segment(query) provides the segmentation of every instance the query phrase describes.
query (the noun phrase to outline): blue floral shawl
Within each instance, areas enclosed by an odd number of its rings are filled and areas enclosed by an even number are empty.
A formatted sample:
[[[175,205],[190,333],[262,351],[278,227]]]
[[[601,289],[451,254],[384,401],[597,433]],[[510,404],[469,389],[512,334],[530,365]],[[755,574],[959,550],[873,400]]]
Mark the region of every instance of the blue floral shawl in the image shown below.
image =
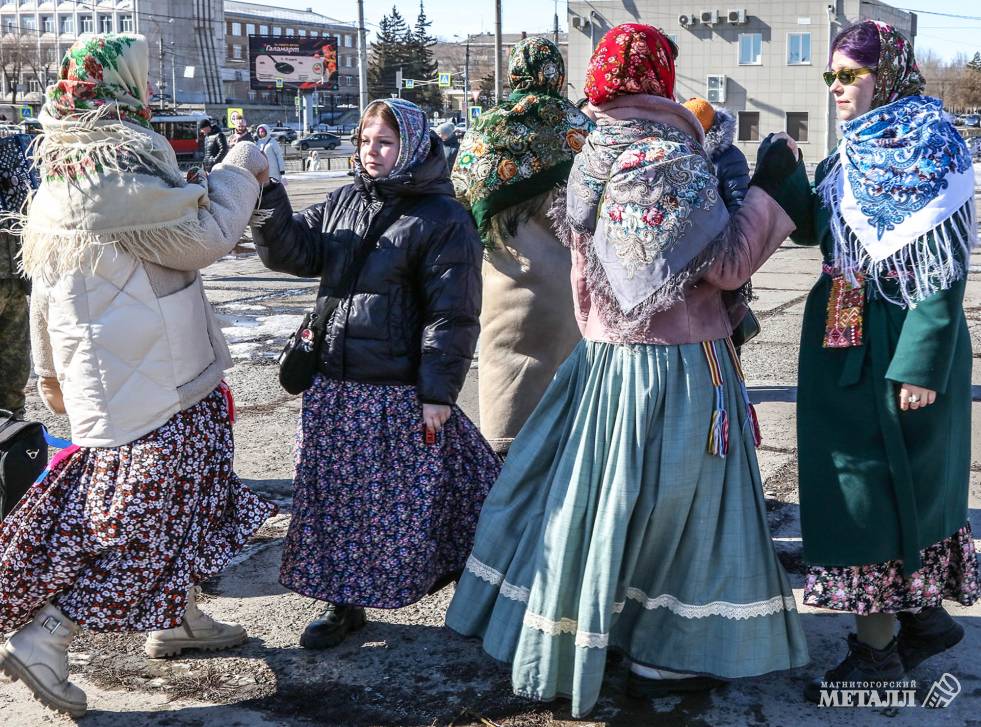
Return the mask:
[[[878,294],[896,305],[911,307],[933,294],[946,289],[966,274],[967,251],[977,243],[974,201],[974,176],[970,155],[962,138],[945,117],[940,100],[913,94],[876,108],[843,125],[837,161],[818,191],[831,212],[831,225],[835,242],[834,265],[854,282],[858,273],[866,276]]]

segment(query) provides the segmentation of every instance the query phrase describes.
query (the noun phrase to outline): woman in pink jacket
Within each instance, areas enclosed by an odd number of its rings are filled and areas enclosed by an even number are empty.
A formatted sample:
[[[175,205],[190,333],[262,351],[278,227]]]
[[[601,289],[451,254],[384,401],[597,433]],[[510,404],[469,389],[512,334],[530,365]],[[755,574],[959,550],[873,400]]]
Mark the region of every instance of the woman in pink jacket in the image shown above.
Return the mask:
[[[588,113],[598,122],[573,166],[562,226],[572,247],[574,300],[583,340],[559,370],[543,400],[515,440],[508,459],[482,510],[475,546],[446,618],[458,633],[481,636],[487,653],[511,663],[514,692],[540,700],[571,696],[573,716],[586,714],[597,701],[609,649],[622,652],[631,662],[628,690],[637,697],[709,689],[727,680],[802,666],[808,658],[792,591],[771,543],[755,447],[760,435],[735,354],[723,291],[737,291],[795,227],[769,192],[797,167],[796,152],[784,141],[767,145],[743,206],[730,217],[703,146],[703,129],[692,113],[673,101],[675,46],[654,27],[630,24],[611,29],[595,52],[587,72]]]

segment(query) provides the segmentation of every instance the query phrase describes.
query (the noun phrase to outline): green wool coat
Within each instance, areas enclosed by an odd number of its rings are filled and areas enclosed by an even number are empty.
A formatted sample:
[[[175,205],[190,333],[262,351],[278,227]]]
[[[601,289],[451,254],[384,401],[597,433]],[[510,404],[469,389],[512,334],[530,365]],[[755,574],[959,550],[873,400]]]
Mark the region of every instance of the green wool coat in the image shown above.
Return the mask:
[[[832,350],[822,347],[832,279],[823,273],[808,296],[804,315],[799,358],[797,416],[803,556],[807,564],[825,566],[855,566],[902,559],[907,574],[921,567],[919,551],[954,534],[966,522],[971,452],[971,346],[963,308],[966,279],[908,309],[871,296],[866,285],[863,346]],[[833,245],[829,211],[814,190],[831,167],[831,156],[817,168],[814,188],[807,181],[802,164],[779,200],[799,225],[791,239],[801,245],[820,245],[825,263],[831,261]],[[900,411],[897,392],[904,382],[938,391],[935,404],[915,411]]]

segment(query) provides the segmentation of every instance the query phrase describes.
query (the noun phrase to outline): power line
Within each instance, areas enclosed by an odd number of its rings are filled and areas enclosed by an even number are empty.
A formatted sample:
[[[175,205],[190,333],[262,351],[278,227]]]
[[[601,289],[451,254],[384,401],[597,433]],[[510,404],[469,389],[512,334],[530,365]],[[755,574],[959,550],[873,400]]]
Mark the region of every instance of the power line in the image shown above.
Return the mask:
[[[919,14],[940,16],[959,19],[974,20],[981,21],[981,16],[972,16],[946,13],[913,9],[911,8],[898,8],[908,12],[913,12]]]

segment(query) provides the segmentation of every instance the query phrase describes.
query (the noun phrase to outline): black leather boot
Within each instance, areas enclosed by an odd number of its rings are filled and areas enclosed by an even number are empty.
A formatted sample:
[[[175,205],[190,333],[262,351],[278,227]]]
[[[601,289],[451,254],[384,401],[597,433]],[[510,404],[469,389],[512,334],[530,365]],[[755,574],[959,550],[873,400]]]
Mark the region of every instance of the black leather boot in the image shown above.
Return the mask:
[[[626,690],[628,696],[639,699],[658,698],[675,694],[679,694],[709,691],[726,685],[727,681],[709,676],[696,676],[685,678],[652,679],[643,677],[631,671],[627,675]]]
[[[898,647],[899,655],[906,670],[910,671],[927,659],[952,647],[964,638],[964,629],[940,606],[921,609],[919,613],[902,612],[898,614],[900,629],[898,637]]]
[[[364,608],[342,604],[329,604],[321,616],[308,624],[300,638],[301,647],[314,650],[326,649],[336,646],[342,642],[349,633],[359,630],[366,624],[366,617]]]
[[[859,641],[855,634],[849,634],[848,639],[849,652],[846,658],[837,666],[825,673],[823,679],[816,679],[807,684],[804,690],[805,699],[814,703],[820,703],[822,684],[841,683],[873,683],[865,689],[875,689],[874,683],[902,681],[906,673],[899,655],[895,637],[884,649],[879,650]]]

